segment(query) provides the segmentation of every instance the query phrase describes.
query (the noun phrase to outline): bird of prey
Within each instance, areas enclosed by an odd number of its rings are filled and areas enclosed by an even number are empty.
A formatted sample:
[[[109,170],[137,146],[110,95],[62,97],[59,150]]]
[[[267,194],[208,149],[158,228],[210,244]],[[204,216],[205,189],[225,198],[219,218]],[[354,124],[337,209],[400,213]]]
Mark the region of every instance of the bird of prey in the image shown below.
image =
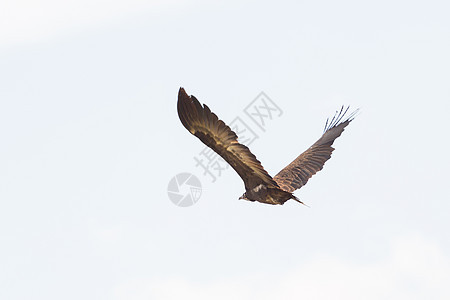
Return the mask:
[[[179,89],[177,108],[179,117],[185,128],[218,154],[237,172],[244,182],[246,192],[239,199],[254,201],[269,204],[284,204],[287,200],[292,199],[303,204],[292,192],[305,185],[310,177],[323,168],[324,163],[330,158],[333,150],[332,144],[336,138],[340,136],[344,129],[354,118],[356,111],[344,119],[347,109],[341,108],[330,121],[326,122],[323,135],[309,148],[273,177],[269,175],[248,147],[238,142],[238,138],[235,132],[212,112],[207,105],[203,105],[193,96],[188,96],[184,89]]]

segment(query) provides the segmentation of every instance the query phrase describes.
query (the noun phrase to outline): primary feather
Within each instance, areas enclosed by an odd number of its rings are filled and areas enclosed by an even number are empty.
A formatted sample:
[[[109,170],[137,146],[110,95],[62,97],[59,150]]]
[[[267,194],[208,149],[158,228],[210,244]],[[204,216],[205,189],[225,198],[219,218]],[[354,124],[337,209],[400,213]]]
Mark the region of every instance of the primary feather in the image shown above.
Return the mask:
[[[292,192],[304,186],[311,177],[323,168],[326,161],[331,158],[331,155],[334,150],[332,146],[335,139],[341,135],[345,128],[353,119],[357,111],[356,111],[351,114],[343,121],[341,121],[348,110],[348,108],[344,111],[342,106],[340,111],[336,113],[331,121],[326,123],[323,135],[314,144],[278,173],[274,178],[274,179],[284,191]]]

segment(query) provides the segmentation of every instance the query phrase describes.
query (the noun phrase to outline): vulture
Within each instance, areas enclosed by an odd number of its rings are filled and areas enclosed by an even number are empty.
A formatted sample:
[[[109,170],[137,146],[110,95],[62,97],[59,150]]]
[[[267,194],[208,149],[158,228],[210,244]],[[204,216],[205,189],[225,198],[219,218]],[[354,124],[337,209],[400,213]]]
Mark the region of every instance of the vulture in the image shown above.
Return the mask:
[[[201,105],[194,96],[190,96],[180,87],[178,96],[177,109],[179,117],[185,128],[218,154],[237,172],[244,182],[245,192],[239,199],[275,205],[282,204],[291,199],[303,204],[292,192],[304,186],[313,175],[322,169],[325,162],[329,159],[334,149],[332,145],[335,139],[340,136],[344,129],[353,120],[358,109],[344,118],[349,108],[342,107],[329,122],[327,118],[323,134],[316,142],[273,177],[271,177],[248,147],[238,142],[238,137],[235,132],[212,112],[206,104]]]

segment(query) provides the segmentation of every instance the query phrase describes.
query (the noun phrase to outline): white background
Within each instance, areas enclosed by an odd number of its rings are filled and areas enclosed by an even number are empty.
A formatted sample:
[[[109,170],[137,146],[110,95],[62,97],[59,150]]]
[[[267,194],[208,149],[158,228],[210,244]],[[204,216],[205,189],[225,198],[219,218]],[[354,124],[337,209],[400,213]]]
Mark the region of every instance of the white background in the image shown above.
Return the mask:
[[[450,6],[447,1],[217,1],[44,1],[7,0],[0,3],[0,299],[383,299],[449,299],[450,243],[447,232],[450,227],[448,132],[450,107]],[[237,200],[244,191],[241,179],[230,168],[214,183],[195,166],[194,158],[205,146],[185,130],[176,113],[176,97],[180,85],[212,109],[223,120],[230,123],[262,90],[285,111],[281,117],[272,121],[250,148],[272,176],[320,137],[325,119],[344,103],[363,111],[336,142],[332,159],[296,195],[311,208],[291,201],[280,207]],[[194,172],[204,184],[200,202],[189,208],[176,207],[167,196],[168,181],[179,172]]]

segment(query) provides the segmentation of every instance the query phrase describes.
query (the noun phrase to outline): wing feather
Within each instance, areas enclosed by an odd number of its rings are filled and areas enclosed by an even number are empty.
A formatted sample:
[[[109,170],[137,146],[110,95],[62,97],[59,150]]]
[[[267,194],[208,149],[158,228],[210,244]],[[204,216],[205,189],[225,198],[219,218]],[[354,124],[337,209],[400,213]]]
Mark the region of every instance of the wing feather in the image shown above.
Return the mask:
[[[292,192],[304,186],[311,177],[323,168],[323,166],[330,157],[334,149],[332,145],[335,139],[341,135],[345,128],[354,118],[355,115],[358,110],[352,113],[342,122],[344,116],[347,112],[348,108],[344,110],[342,106],[340,111],[336,113],[329,123],[327,120],[322,137],[309,148],[283,169],[273,178],[284,191]]]
[[[251,189],[258,185],[263,183],[269,187],[279,187],[273,179],[264,169],[261,164],[245,145],[240,144],[237,140],[238,138],[235,132],[214,114],[206,104],[202,106],[194,96],[188,96],[183,88],[180,88],[178,98],[177,108],[179,117],[185,128],[218,154],[226,161],[227,161],[243,180],[246,187]]]

